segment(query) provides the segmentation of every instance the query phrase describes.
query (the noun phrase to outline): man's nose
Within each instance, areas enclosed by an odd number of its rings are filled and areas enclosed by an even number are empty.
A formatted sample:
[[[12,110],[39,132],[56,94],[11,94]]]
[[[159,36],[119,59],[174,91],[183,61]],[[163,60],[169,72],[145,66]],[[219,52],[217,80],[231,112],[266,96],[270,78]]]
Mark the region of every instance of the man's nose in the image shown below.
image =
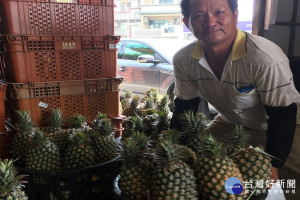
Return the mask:
[[[206,25],[208,26],[212,26],[216,24],[216,17],[214,15],[210,14],[209,13],[206,17]]]

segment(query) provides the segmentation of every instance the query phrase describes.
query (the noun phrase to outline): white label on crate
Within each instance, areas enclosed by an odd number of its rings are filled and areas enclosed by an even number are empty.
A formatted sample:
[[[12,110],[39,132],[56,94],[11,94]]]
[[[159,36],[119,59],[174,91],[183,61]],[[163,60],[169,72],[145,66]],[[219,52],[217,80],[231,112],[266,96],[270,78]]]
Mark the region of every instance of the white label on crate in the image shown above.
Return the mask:
[[[73,3],[73,1],[71,0],[58,0],[55,2],[60,3]]]
[[[38,105],[43,108],[47,108],[48,106],[48,104],[41,102],[40,101]]]
[[[75,49],[75,42],[64,42],[62,43],[63,49]]]

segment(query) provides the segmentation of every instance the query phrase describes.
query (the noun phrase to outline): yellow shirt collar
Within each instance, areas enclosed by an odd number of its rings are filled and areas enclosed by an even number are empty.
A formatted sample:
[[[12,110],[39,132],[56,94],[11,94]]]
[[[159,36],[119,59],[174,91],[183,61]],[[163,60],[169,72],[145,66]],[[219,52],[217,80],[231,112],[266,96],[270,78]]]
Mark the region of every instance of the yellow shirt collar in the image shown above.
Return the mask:
[[[233,46],[231,56],[231,61],[239,59],[241,57],[246,54],[246,34],[247,33],[243,32],[237,28],[237,34],[235,38]],[[199,40],[198,40],[194,48],[192,55],[193,58],[199,60],[203,57],[204,53],[204,51],[203,46]]]

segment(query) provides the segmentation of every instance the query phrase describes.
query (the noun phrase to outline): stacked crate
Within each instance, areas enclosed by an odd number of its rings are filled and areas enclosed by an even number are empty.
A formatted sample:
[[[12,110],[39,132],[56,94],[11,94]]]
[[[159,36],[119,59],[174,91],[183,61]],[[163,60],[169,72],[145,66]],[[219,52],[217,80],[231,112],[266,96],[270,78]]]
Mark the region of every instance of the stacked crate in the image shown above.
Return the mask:
[[[61,108],[64,118],[68,118],[77,113],[83,114],[90,122],[98,112],[103,112],[112,118],[119,118],[119,86],[122,80],[117,78],[116,63],[116,45],[121,37],[114,35],[113,0],[0,0],[0,30],[2,45],[2,52],[4,52],[4,61],[1,68],[5,70],[5,79],[9,82],[8,93],[10,113],[12,120],[16,122],[15,110],[30,110],[34,122],[38,125],[44,126],[52,108]]]

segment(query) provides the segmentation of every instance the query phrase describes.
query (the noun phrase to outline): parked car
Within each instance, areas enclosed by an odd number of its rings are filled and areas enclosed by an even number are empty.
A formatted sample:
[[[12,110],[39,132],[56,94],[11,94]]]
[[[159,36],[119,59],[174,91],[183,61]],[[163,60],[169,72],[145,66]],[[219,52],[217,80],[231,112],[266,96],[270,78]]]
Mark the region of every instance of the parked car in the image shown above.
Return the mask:
[[[120,86],[121,90],[121,96],[127,90],[131,90],[133,94],[144,95],[144,91],[152,87],[157,89],[162,94],[168,94],[172,102],[174,98],[174,84],[175,78],[173,68],[173,57],[178,50],[191,43],[193,41],[170,39],[148,39],[121,39],[117,46],[118,50],[117,55],[117,63],[118,77],[123,77],[123,81]],[[201,109],[200,111],[210,115],[207,102],[203,99]],[[171,110],[173,105],[171,104]]]

